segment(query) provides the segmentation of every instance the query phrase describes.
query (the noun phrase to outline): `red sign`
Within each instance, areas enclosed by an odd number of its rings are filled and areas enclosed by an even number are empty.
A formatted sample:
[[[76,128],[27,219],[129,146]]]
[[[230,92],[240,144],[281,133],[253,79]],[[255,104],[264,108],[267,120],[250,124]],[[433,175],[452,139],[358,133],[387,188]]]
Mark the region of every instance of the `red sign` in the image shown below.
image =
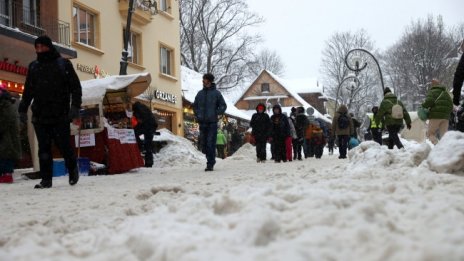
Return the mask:
[[[18,74],[23,75],[27,75],[28,69],[29,68],[21,66],[14,64],[9,63],[6,61],[0,61],[0,70],[1,70]]]

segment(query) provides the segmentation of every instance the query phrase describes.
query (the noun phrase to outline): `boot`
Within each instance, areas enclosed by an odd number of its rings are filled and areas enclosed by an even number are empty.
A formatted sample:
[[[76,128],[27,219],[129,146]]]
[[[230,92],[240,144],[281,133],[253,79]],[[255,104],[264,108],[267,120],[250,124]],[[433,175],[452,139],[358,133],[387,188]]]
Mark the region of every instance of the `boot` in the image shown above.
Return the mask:
[[[42,189],[51,188],[52,186],[52,181],[50,180],[42,180],[39,184],[35,185],[34,189]]]
[[[77,167],[72,171],[69,171],[69,184],[72,186],[78,183],[79,177],[79,175]]]
[[[0,176],[0,183],[5,183],[9,184],[13,183],[13,177],[11,173],[5,173]]]

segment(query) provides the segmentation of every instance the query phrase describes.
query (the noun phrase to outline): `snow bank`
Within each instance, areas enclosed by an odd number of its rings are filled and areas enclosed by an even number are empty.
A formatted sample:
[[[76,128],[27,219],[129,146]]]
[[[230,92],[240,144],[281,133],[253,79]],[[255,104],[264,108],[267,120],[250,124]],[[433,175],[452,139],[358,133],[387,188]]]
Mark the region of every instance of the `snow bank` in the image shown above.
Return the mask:
[[[159,130],[160,134],[161,135],[153,137],[155,141],[164,141],[168,144],[160,150],[160,152],[154,155],[154,167],[159,168],[171,168],[169,167],[181,168],[190,167],[202,164],[205,164],[206,161],[205,156],[194,147],[191,141],[182,137],[175,135],[166,129]]]
[[[255,160],[256,158],[256,148],[252,145],[250,143],[246,143],[240,147],[229,159],[236,160]]]
[[[441,173],[445,173],[464,174],[464,133],[460,132],[452,131],[448,131],[440,141],[434,148],[430,154],[427,159],[427,163],[431,170]]]

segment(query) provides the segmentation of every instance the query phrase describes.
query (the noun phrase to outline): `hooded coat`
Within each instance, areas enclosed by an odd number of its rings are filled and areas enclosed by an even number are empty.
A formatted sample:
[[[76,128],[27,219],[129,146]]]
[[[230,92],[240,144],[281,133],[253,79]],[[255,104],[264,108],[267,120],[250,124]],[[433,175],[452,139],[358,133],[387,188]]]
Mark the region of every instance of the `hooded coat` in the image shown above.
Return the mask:
[[[453,109],[453,103],[451,97],[448,93],[445,87],[437,85],[433,87],[428,91],[426,99],[422,105],[423,108],[429,109],[429,113],[428,118],[431,119],[449,119],[450,114]]]
[[[305,132],[309,125],[309,121],[307,117],[304,113],[304,108],[301,107],[297,109],[297,112],[295,120],[295,124],[296,134],[298,138],[304,138],[305,136]]]
[[[216,141],[216,145],[225,145],[227,142],[227,140],[222,130],[219,129],[217,133]]]
[[[222,95],[216,88],[216,84],[212,83],[210,87],[205,87],[200,91],[196,95],[193,105],[194,114],[199,123],[218,123],[218,116],[224,114],[227,108],[225,101]]]
[[[252,135],[256,138],[254,139],[263,140],[267,140],[267,138],[271,136],[270,135],[271,123],[269,115],[264,111],[262,113],[258,112],[258,107],[262,105],[266,109],[265,104],[261,103],[257,105],[256,110],[257,112],[253,114],[250,123],[250,125],[252,129]]]
[[[158,125],[155,118],[153,114],[149,108],[143,104],[139,102],[135,102],[132,106],[133,114],[136,119],[137,123],[136,127],[145,132],[146,131],[154,132],[157,129]]]
[[[15,160],[20,159],[21,149],[19,133],[19,123],[16,110],[9,97],[9,93],[0,91],[0,152],[0,159]]]
[[[383,122],[385,124],[382,126],[401,125],[403,124],[403,119],[394,119],[391,115],[393,106],[397,104],[398,103],[403,109],[403,113],[404,119],[408,125],[411,124],[411,119],[409,114],[405,108],[402,102],[397,99],[396,95],[390,92],[385,95],[383,100],[380,105],[379,110],[375,117],[376,124],[379,125]]]
[[[348,136],[353,134],[354,132],[354,128],[353,123],[349,114],[348,113],[348,108],[344,105],[340,105],[340,106],[335,114],[335,115],[332,122],[332,130],[334,135],[339,136],[344,136],[344,135]],[[343,114],[344,114],[348,117],[349,121],[349,125],[347,128],[343,129],[342,130],[339,126],[338,121],[339,117]]]
[[[464,80],[464,53],[461,57],[458,65],[455,72],[453,84],[453,102],[455,105],[459,105],[461,94],[462,87]]]
[[[47,52],[37,54],[37,60],[32,62],[29,66],[28,75],[27,73],[22,99],[18,109],[20,113],[26,113],[30,104],[33,113],[32,118],[32,123],[47,124],[54,124],[69,121],[79,116],[79,111],[82,101],[82,88],[78,77],[70,61],[61,57],[48,37],[42,36],[35,41],[46,45],[51,49]]]
[[[289,137],[291,135],[290,132],[290,127],[287,116],[285,116],[282,112],[281,106],[277,105],[273,106],[273,111],[278,110],[278,113],[273,114],[270,119],[271,121],[272,126],[271,130],[271,134],[274,139],[283,138]]]

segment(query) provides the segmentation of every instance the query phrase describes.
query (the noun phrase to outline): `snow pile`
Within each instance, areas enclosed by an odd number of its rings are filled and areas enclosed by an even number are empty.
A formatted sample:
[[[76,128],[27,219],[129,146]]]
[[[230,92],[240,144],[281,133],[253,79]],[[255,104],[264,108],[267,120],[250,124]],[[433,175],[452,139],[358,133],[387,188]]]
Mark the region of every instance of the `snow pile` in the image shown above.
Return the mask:
[[[236,160],[255,160],[256,156],[256,149],[253,145],[249,143],[246,143],[240,147],[229,159]]]
[[[154,155],[154,167],[159,168],[168,168],[172,167],[179,168],[189,167],[205,163],[205,156],[194,147],[192,143],[188,140],[182,137],[175,135],[166,129],[159,130],[161,135],[153,137],[155,141],[164,141],[168,144],[160,150],[160,152]]]
[[[464,133],[460,132],[452,131],[448,131],[440,141],[434,148],[427,158],[427,163],[430,169],[439,173],[445,173],[464,174]]]

